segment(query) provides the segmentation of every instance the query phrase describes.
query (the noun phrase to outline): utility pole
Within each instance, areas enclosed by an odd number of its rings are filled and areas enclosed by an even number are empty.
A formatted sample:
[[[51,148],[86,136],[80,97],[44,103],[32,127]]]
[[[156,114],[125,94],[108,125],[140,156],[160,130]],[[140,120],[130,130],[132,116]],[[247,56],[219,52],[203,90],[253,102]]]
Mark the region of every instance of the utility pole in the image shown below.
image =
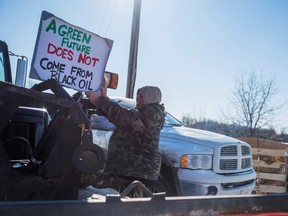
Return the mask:
[[[130,50],[129,59],[128,70],[127,81],[126,96],[128,98],[133,98],[137,69],[137,63],[138,45],[139,33],[140,21],[141,1],[142,0],[134,0],[134,5],[132,21],[131,39],[130,44]]]

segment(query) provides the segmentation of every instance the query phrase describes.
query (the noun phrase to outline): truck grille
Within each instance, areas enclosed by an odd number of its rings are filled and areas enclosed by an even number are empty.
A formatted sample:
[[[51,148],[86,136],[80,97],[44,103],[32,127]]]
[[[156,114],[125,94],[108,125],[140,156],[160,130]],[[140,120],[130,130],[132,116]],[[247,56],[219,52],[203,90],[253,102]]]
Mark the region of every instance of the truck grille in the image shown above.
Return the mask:
[[[244,143],[240,144],[222,146],[216,149],[215,151],[214,164],[214,171],[218,173],[229,173],[245,171],[252,168],[253,164],[252,159],[252,154],[250,146],[247,144]]]
[[[10,123],[2,130],[4,131],[0,134],[0,138],[8,155],[11,161],[12,160],[18,160],[25,159],[29,158],[30,154],[31,148],[30,144],[28,140],[31,140],[31,132],[33,132],[30,124],[24,123]]]

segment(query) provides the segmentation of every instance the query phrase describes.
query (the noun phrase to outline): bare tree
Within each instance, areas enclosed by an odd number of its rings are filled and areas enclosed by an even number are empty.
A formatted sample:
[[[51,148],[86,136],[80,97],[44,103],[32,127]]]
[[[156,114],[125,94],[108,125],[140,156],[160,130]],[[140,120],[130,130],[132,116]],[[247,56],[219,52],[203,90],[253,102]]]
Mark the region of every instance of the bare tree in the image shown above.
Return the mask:
[[[245,126],[248,130],[248,136],[253,137],[255,134],[256,130],[265,126],[272,122],[275,112],[283,106],[278,103],[274,103],[273,99],[277,92],[277,88],[275,86],[275,75],[272,79],[264,80],[262,72],[258,77],[255,72],[251,72],[246,78],[242,72],[240,79],[236,83],[236,87],[232,94],[234,94],[230,100],[234,109],[233,115],[230,114],[230,120],[233,119],[233,123],[239,124]],[[226,117],[227,119],[227,114],[224,114]]]

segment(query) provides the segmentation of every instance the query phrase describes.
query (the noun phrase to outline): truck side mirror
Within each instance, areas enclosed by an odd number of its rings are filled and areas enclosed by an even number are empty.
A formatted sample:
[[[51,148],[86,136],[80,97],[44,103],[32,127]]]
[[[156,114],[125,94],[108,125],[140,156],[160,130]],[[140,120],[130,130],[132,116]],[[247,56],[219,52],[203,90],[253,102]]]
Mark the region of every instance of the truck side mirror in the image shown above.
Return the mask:
[[[105,79],[106,79],[108,83],[107,88],[116,89],[118,85],[118,74],[106,71],[104,73]]]

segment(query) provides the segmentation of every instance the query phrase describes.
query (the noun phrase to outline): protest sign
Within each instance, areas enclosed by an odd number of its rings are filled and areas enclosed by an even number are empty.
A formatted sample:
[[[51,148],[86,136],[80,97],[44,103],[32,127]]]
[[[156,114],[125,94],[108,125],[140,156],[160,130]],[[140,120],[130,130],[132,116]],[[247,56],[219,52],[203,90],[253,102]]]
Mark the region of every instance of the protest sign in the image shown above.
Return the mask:
[[[113,43],[111,39],[104,38],[78,27],[74,26],[51,14],[45,11],[42,12],[42,13],[36,42],[29,77],[35,79],[44,80],[53,79],[59,82],[60,84],[73,89],[85,92],[88,91],[95,91],[100,89],[101,84],[106,65]]]

